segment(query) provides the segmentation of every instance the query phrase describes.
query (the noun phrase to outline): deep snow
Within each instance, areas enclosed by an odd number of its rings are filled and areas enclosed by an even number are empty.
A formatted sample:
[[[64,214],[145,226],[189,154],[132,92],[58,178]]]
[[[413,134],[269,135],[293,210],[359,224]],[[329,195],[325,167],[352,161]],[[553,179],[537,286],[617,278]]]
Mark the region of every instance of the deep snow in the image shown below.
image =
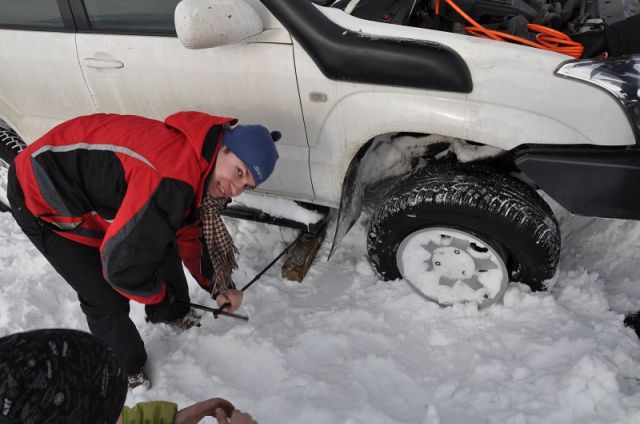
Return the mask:
[[[142,306],[132,303],[132,315],[147,345],[153,388],[130,390],[126,404],[155,399],[172,400],[183,406],[208,397],[223,396],[253,415],[262,424],[298,423],[302,424],[489,423],[640,423],[640,343],[633,330],[622,327],[623,311],[640,309],[640,273],[635,270],[640,251],[640,222],[574,217],[559,209],[558,214],[564,240],[559,274],[550,292],[531,293],[527,287],[512,282],[502,302],[480,311],[472,304],[442,308],[421,299],[403,282],[386,283],[377,279],[366,259],[366,216],[357,223],[328,263],[326,259],[332,237],[327,237],[310,272],[301,284],[283,280],[276,265],[248,290],[240,312],[251,316],[248,323],[224,317],[205,316],[201,327],[180,333],[165,325],[145,324]],[[87,328],[74,293],[23,236],[8,214],[0,214],[0,335],[31,329],[51,327]],[[274,258],[295,235],[295,231],[262,224],[227,220],[241,255],[235,281],[241,287]],[[194,283],[191,287],[192,301],[212,306],[207,294]]]

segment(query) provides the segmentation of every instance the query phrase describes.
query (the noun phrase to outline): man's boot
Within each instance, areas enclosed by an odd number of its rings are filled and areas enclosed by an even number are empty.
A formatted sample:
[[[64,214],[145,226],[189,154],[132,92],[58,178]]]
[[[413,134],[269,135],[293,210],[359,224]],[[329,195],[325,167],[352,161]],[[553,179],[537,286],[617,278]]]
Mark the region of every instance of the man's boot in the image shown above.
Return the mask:
[[[167,324],[180,330],[187,330],[193,327],[200,327],[200,323],[202,316],[201,314],[197,313],[194,309],[190,309],[188,313],[183,317],[176,320],[171,321],[167,322]]]

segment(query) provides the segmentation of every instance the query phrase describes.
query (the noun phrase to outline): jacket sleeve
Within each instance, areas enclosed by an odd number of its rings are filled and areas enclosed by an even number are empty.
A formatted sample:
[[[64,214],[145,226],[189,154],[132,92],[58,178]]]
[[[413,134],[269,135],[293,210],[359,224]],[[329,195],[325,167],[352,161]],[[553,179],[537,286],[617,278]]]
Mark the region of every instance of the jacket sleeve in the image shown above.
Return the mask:
[[[201,219],[178,230],[177,235],[178,246],[180,255],[184,264],[200,286],[206,291],[211,292],[213,285],[212,279],[213,275],[213,268],[205,246],[201,239],[202,234]]]
[[[104,276],[114,289],[126,297],[144,304],[156,304],[162,301],[167,291],[167,282],[164,275],[177,268],[175,262],[180,260],[177,252],[176,233],[182,222],[184,212],[193,199],[193,191],[189,185],[181,181],[158,177],[152,173],[142,173],[131,177],[124,199],[113,221],[106,234],[101,247],[101,256]],[[181,270],[183,283],[176,281],[175,284],[186,284]]]
[[[131,408],[124,406],[121,416],[123,424],[173,424],[177,413],[177,406],[175,403],[163,401],[152,401],[148,402],[142,402],[137,404]]]

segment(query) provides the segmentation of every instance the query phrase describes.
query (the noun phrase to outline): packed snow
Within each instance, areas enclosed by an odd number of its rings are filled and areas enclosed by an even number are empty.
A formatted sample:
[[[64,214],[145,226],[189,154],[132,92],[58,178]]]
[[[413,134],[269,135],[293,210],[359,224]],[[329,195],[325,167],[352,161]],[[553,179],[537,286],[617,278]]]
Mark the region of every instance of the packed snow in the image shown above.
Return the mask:
[[[502,302],[480,310],[473,304],[442,307],[418,297],[403,281],[383,282],[375,275],[366,258],[366,215],[359,220],[330,260],[326,260],[332,237],[326,237],[317,259],[302,283],[285,281],[276,265],[248,290],[239,313],[250,315],[249,322],[223,317],[204,316],[202,326],[181,333],[168,326],[145,323],[142,305],[132,303],[132,316],[147,345],[152,388],[136,388],[128,393],[127,404],[156,399],[172,400],[183,406],[212,396],[224,397],[250,413],[262,424],[518,423],[640,423],[640,342],[632,330],[622,326],[623,312],[640,308],[640,272],[636,269],[640,253],[640,222],[574,217],[556,207],[564,239],[559,272],[550,291],[533,293],[527,287],[512,281]],[[29,243],[8,214],[0,214],[0,335],[38,328],[64,327],[88,329],[74,292]],[[241,252],[235,279],[240,287],[258,273],[296,236],[295,231],[257,223],[226,220]],[[195,283],[191,287],[192,301],[210,306],[214,305]]]
[[[440,159],[449,154],[455,155],[457,161],[464,163],[494,157],[505,151],[492,146],[472,144],[464,140],[438,135],[415,136],[411,135],[400,135],[396,133],[387,133],[373,139],[372,148],[368,150],[362,162],[363,167],[358,176],[364,184],[372,184],[391,177],[405,175],[417,167],[424,167],[429,159]],[[428,153],[429,149],[436,145],[440,145],[441,149],[434,156]]]
[[[284,218],[308,225],[317,223],[323,218],[322,214],[318,212],[304,208],[293,201],[282,198],[264,196],[256,193],[245,192],[234,198],[229,207],[242,207],[250,209],[256,209],[275,217]]]

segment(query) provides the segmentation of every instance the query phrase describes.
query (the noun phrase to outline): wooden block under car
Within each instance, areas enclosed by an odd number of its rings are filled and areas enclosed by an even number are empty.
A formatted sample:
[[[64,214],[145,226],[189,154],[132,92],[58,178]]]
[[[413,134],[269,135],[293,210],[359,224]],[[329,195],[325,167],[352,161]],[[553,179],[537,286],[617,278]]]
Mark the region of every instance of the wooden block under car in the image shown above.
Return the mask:
[[[288,280],[301,282],[308,270],[315,257],[327,231],[324,228],[316,234],[307,233],[302,236],[292,247],[289,251],[282,266],[282,276]]]

